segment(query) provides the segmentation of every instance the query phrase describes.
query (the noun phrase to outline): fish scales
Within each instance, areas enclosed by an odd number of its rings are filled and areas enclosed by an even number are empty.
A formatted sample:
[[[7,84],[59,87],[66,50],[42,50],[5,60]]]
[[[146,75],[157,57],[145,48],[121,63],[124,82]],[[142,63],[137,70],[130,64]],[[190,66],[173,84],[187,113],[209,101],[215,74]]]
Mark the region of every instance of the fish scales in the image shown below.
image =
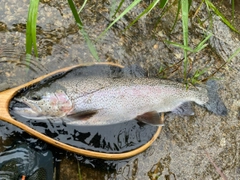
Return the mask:
[[[161,81],[157,79],[148,79],[144,78],[136,79],[129,79],[93,78],[91,84],[95,87],[91,87],[91,91],[84,92],[79,94],[72,99],[75,105],[75,112],[90,110],[96,110],[99,112],[97,114],[89,118],[88,121],[84,121],[85,124],[103,124],[103,122],[111,123],[124,121],[128,120],[133,119],[137,116],[145,112],[150,112],[154,111],[161,112],[167,112],[171,111],[179,106],[185,102],[193,101],[201,105],[208,101],[207,90],[202,88],[192,88],[187,90],[182,84],[174,83],[170,83],[170,85],[166,85],[166,81]],[[90,82],[82,82],[77,89],[83,89],[83,85]],[[70,97],[71,92],[67,91],[66,94]],[[75,123],[79,123],[82,124],[83,122],[79,121]],[[94,84],[98,85],[96,86]]]
[[[70,71],[63,76],[55,78],[51,78],[43,84],[30,89],[24,93],[17,96],[13,99],[24,105],[12,107],[14,112],[26,118],[33,119],[38,119],[63,120],[67,123],[82,125],[101,125],[119,123],[130,120],[135,119],[142,122],[154,125],[162,125],[163,123],[158,113],[165,112],[170,112],[179,115],[193,115],[190,102],[194,102],[206,108],[217,115],[227,115],[227,110],[224,104],[221,100],[218,94],[218,87],[215,81],[208,80],[205,86],[189,87],[187,90],[184,84],[166,80],[162,80],[155,78],[146,77],[141,69],[134,66],[122,68],[114,65],[93,65],[91,66],[83,66],[77,69]]]
[[[155,111],[160,112],[168,112],[173,110],[185,102],[193,101],[200,105],[205,104],[208,100],[207,90],[203,87],[191,87],[187,90],[183,84],[165,80],[161,80],[153,78],[115,78],[91,76],[87,78],[83,77],[76,77],[69,79],[60,79],[53,83],[49,87],[45,87],[37,91],[38,96],[45,96],[46,93],[54,93],[59,90],[62,90],[70,100],[72,107],[68,112],[52,114],[49,114],[50,111],[56,111],[57,107],[51,107],[51,105],[44,104],[45,102],[40,104],[40,101],[35,102],[25,99],[21,101],[29,105],[32,103],[48,107],[48,113],[44,113],[44,107],[42,107],[41,113],[36,116],[39,117],[44,116],[53,118],[62,117],[68,118],[69,115],[84,114],[83,112],[96,112],[86,120],[76,120],[77,115],[70,123],[78,124],[101,125],[105,124],[116,123],[133,119],[138,116],[147,112],[151,112]]]

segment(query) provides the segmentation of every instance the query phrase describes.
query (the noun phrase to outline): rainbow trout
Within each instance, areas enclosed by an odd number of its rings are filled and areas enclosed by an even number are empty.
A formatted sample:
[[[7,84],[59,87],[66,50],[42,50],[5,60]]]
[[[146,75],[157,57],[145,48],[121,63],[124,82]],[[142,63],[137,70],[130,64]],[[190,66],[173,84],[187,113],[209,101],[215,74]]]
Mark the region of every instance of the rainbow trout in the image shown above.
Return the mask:
[[[159,112],[171,112],[180,115],[194,115],[189,102],[193,102],[204,107],[218,115],[227,115],[226,108],[218,96],[215,82],[210,80],[206,87],[191,87],[187,90],[183,84],[170,81],[144,77],[122,77],[118,78],[95,76],[80,76],[82,75],[69,78],[60,78],[44,87],[37,89],[30,90],[27,94],[14,99],[24,104],[28,107],[13,107],[14,112],[26,118],[35,119],[42,119],[46,118],[55,119],[62,119],[67,121],[67,123],[83,125],[103,125],[117,123],[135,119],[149,124],[158,125],[164,124],[159,116]]]

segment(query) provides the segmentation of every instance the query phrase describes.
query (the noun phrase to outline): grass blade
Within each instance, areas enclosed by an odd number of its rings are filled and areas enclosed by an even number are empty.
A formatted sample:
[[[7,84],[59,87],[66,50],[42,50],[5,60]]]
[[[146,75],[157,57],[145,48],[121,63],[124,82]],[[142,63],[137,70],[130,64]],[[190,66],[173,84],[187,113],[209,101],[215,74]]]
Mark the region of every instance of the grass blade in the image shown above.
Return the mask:
[[[213,34],[209,34],[204,40],[200,42],[194,50],[194,52],[199,52],[200,51],[208,45],[203,43],[205,43],[205,42],[209,40],[209,39],[212,35]]]
[[[173,42],[167,40],[163,41],[167,43],[175,46],[187,51],[194,52],[194,49],[193,49],[188,46],[187,46]]]
[[[87,0],[84,0],[84,2],[78,12],[78,15],[80,13],[85,6],[87,2]]]
[[[122,6],[123,2],[125,2],[125,0],[121,0],[121,1],[118,6],[113,16],[111,17],[115,17],[117,13],[120,9]]]
[[[79,161],[77,162],[78,168],[78,176],[79,178],[77,179],[82,180],[82,178],[80,166]]]
[[[36,41],[36,26],[37,18],[38,8],[39,0],[31,0],[30,3],[28,14],[27,24],[26,33],[26,54],[30,54],[31,56],[32,46],[34,49],[34,51],[36,58],[38,55]]]
[[[184,46],[188,46],[188,11],[189,9],[188,0],[181,0],[182,15],[182,19],[183,33],[183,38]],[[188,64],[187,51],[188,50],[184,49],[184,76],[185,80],[187,77],[187,70]]]
[[[225,61],[228,63],[238,54],[240,53],[240,47],[238,48],[234,51],[234,53]]]
[[[159,8],[160,7],[162,9],[165,7],[168,2],[168,0],[160,0]]]
[[[72,0],[68,0],[68,3],[69,5],[73,15],[78,26],[80,31],[84,38],[90,51],[90,52],[97,61],[100,61],[96,50],[86,31],[85,32],[83,24],[82,22],[75,7],[74,2]]]
[[[209,68],[209,67],[205,68],[200,70],[201,69],[199,69],[195,71],[193,75],[190,79],[190,83],[194,85],[195,85],[201,82],[200,78],[199,80],[200,76],[201,76],[205,73],[206,73]]]
[[[68,3],[72,12],[73,15],[76,22],[81,25],[81,29],[83,26],[83,25],[78,14],[77,10],[76,10],[74,2],[72,0],[68,0]]]
[[[231,0],[232,8],[232,13],[231,11],[232,17],[232,21],[234,24],[234,20],[235,10],[235,4],[234,0]]]
[[[142,1],[140,0],[134,0],[134,2],[133,2],[119,15],[106,29],[99,35],[97,39],[100,39],[113,25],[127,13],[132,9],[139,3]]]
[[[97,51],[96,51],[95,47],[89,37],[87,33],[81,25],[82,24],[77,23],[78,27],[79,27],[80,31],[84,38],[86,42],[90,52],[97,61],[100,61],[98,55]]]
[[[134,19],[134,21],[129,24],[125,29],[126,30],[129,28],[137,21],[144,15],[145,15],[151,11],[156,5],[159,1],[160,0],[154,0],[143,12]]]
[[[177,12],[175,18],[174,23],[170,31],[171,34],[172,32],[173,31],[175,27],[180,13],[181,5],[181,1],[178,1],[178,7]]]
[[[116,12],[117,7],[117,3],[116,0],[113,0],[111,4],[110,11],[110,20],[112,20],[114,16],[117,11]]]
[[[229,22],[219,10],[208,0],[205,0],[205,2],[208,7],[209,8],[213,10],[216,15],[220,17],[220,18],[229,28],[238,33],[240,33],[233,25]]]
[[[212,35],[213,34],[209,34],[204,40],[199,43],[195,49],[190,48],[192,47],[181,45],[183,44],[180,44],[166,40],[164,41],[167,43],[183,49],[190,52],[195,53],[196,53],[200,51],[208,45],[209,44],[205,44],[205,43]]]

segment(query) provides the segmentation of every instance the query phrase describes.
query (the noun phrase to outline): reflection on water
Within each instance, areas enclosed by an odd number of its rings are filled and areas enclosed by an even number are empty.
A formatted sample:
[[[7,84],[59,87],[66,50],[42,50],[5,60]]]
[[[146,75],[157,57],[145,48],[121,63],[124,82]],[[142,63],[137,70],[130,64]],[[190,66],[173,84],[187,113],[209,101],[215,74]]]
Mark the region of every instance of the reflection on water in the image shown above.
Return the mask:
[[[26,143],[18,141],[10,148],[6,149],[5,151],[0,153],[0,179],[13,180],[18,179],[22,179],[26,178],[30,180],[52,180],[53,176],[53,157],[51,152],[49,151],[38,151],[35,149],[29,147]]]
[[[140,123],[134,120],[128,122],[111,125],[101,126],[76,126],[63,123],[52,123],[51,120],[36,120],[26,119],[19,116],[15,114],[12,114],[15,119],[22,122],[32,128],[54,139],[67,144],[77,147],[81,148],[100,152],[113,153],[119,153],[129,151],[141,146],[148,142],[152,137],[155,133],[158,127],[153,126]]]
[[[28,60],[23,47],[23,46],[14,47],[7,44],[1,44],[0,47],[0,64],[2,69],[8,70],[8,72],[2,73],[2,75],[0,81],[0,91],[22,84],[35,78],[47,72],[47,69],[40,63],[39,59],[37,59],[33,57],[28,56]],[[8,85],[3,85],[6,84]]]

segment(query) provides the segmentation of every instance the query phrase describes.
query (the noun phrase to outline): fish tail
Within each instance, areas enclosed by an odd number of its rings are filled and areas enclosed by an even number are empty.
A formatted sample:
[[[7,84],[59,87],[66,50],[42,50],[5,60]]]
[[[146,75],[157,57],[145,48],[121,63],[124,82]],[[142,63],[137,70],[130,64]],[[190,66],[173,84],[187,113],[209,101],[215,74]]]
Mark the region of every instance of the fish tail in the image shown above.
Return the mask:
[[[208,97],[209,99],[207,103],[203,105],[208,109],[208,110],[218,115],[223,116],[227,115],[227,109],[220,97],[219,98],[218,91],[218,86],[216,82],[217,81],[212,80],[208,80],[206,84],[207,85]]]

